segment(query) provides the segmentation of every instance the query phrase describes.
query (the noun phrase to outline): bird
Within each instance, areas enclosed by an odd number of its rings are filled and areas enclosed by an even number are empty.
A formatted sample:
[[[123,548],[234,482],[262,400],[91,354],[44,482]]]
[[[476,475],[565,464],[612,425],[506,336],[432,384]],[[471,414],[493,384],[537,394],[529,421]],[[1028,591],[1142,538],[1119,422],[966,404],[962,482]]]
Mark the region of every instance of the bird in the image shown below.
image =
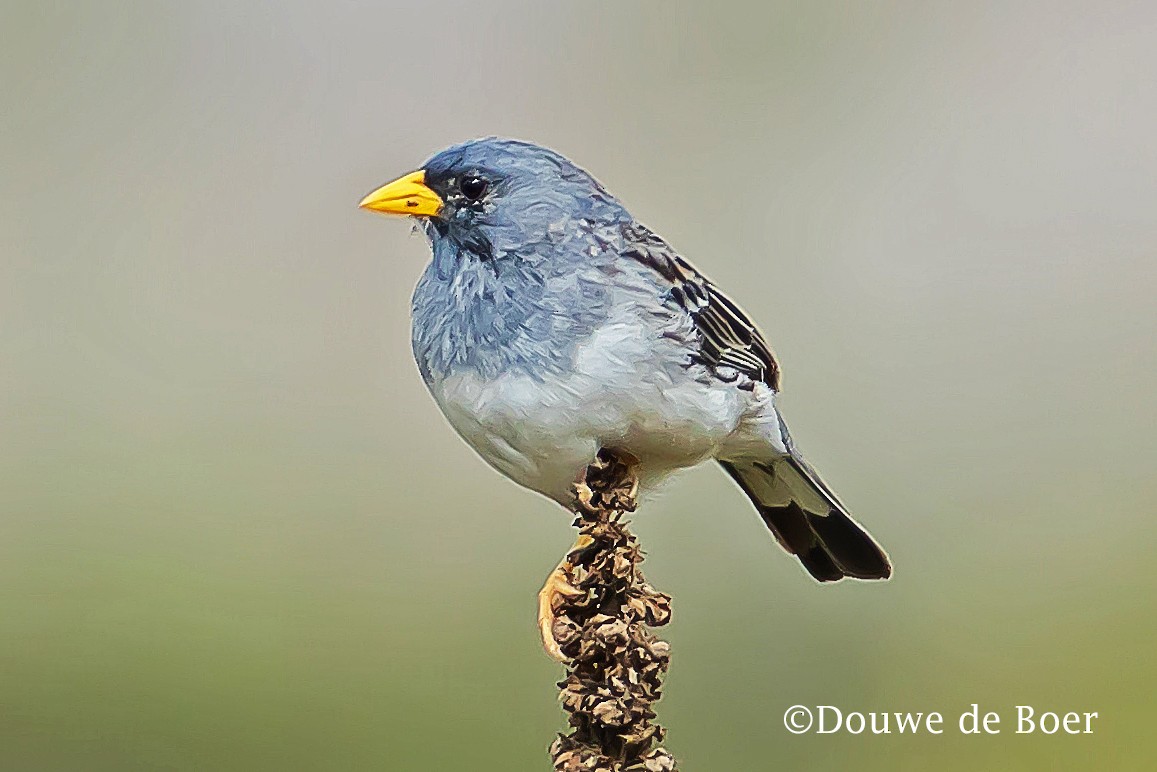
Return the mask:
[[[888,579],[892,574],[891,560],[800,453],[779,410],[781,366],[760,331],[739,306],[586,171],[556,151],[525,141],[489,136],[460,143],[436,153],[419,168],[370,192],[359,204],[365,210],[414,218],[427,238],[432,256],[411,297],[411,346],[422,380],[451,426],[486,463],[516,483],[569,507],[576,483],[601,449],[616,449],[632,460],[642,496],[677,471],[715,460],[749,499],[777,542],[818,582]],[[566,661],[553,635],[553,600],[575,590],[566,582],[565,560],[548,578],[538,596],[538,626],[544,648],[555,660]]]

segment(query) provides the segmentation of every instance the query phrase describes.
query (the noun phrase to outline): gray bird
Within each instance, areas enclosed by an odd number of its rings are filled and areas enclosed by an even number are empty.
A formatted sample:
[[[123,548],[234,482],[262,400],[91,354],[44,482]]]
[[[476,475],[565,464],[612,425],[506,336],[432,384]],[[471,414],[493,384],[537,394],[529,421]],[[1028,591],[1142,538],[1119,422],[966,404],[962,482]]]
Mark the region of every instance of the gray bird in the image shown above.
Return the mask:
[[[777,540],[819,582],[890,577],[890,560],[797,450],[776,404],[781,368],[759,331],[740,308],[588,174],[558,153],[526,142],[491,137],[464,143],[435,154],[422,168],[374,191],[361,202],[362,208],[419,218],[433,254],[412,298],[412,346],[422,378],[451,425],[487,463],[517,483],[568,506],[576,481],[601,448],[621,450],[636,458],[641,491],[647,491],[675,471],[715,459],[748,496]],[[552,598],[571,589],[557,569],[539,594],[539,628],[549,655],[563,659],[553,636]]]

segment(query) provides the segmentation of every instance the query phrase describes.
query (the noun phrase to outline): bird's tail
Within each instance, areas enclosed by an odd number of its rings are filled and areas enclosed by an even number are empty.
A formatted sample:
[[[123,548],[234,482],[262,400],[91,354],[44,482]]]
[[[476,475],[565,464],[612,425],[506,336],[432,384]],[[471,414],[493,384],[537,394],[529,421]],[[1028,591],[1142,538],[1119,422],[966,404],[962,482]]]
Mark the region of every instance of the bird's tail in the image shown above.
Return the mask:
[[[891,574],[891,565],[886,553],[860,525],[854,521],[837,497],[789,442],[789,454],[764,461],[720,461],[721,465],[747,494],[782,547],[796,556],[811,575],[820,582],[838,581],[846,576],[861,579],[887,579]]]

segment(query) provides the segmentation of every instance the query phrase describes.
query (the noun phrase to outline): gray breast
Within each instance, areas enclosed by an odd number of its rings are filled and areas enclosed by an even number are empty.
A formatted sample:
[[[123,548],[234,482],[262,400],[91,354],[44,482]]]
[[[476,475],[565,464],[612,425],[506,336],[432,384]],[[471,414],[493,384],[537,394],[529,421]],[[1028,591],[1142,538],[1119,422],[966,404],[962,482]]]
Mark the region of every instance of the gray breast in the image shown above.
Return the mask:
[[[565,370],[572,358],[576,344],[589,336],[602,320],[607,319],[610,300],[608,276],[596,259],[580,265],[535,251],[509,252],[483,257],[454,247],[451,242],[433,242],[434,257],[415,289],[412,304],[412,344],[416,361],[427,384],[457,371],[471,370],[489,379],[507,371],[520,371],[539,378]]]

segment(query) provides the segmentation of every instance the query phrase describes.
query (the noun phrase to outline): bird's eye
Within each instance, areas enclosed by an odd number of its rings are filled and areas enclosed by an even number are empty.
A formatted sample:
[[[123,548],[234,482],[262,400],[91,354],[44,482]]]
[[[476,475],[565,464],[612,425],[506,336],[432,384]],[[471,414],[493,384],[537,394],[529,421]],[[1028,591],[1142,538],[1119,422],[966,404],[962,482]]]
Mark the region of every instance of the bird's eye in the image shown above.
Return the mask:
[[[484,179],[476,175],[467,175],[461,179],[459,187],[463,195],[470,201],[477,201],[486,191],[489,183]]]

